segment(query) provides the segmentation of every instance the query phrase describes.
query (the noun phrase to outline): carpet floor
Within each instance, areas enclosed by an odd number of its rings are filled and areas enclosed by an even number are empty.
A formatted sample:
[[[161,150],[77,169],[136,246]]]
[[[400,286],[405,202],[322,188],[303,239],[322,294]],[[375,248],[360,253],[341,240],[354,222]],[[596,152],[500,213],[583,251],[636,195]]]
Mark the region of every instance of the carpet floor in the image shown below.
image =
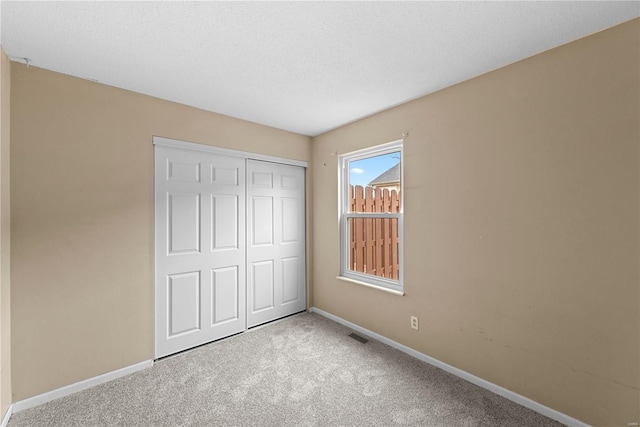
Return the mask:
[[[301,314],[157,362],[153,367],[15,414],[11,418],[8,427],[37,426],[341,426],[529,426],[542,427],[562,425],[552,420],[374,340],[362,343],[350,337],[351,330],[316,314]]]

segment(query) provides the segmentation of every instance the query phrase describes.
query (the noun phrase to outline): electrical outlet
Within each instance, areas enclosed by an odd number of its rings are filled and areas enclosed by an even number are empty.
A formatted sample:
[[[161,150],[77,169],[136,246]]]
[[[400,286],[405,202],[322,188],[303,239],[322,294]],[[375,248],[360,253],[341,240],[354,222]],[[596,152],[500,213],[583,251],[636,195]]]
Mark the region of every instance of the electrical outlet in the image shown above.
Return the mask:
[[[414,316],[411,316],[411,328],[414,329],[418,330],[419,328],[419,326],[418,317]]]

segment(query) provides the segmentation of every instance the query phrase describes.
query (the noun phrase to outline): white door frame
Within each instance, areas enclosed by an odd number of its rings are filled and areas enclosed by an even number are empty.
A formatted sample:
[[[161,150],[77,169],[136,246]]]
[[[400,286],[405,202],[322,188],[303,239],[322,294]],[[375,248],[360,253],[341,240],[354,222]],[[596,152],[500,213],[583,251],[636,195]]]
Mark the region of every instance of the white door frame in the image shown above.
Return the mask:
[[[176,148],[184,150],[190,150],[214,154],[238,157],[247,160],[259,160],[269,162],[302,167],[306,169],[308,166],[308,162],[242,151],[207,145],[183,141],[167,138],[157,136],[153,136],[152,140],[153,146]],[[156,281],[157,265],[155,233],[156,227],[155,220],[156,212],[155,189],[154,187],[154,227],[154,273],[153,277],[154,289],[154,358],[159,357],[157,353],[156,338],[157,330],[155,332],[157,315],[156,298],[155,294],[156,290]],[[155,188],[155,169],[154,167],[154,175],[153,179]],[[308,282],[307,278],[305,278],[305,290]],[[305,250],[305,265],[307,255]],[[306,198],[306,190],[305,192],[305,200]]]

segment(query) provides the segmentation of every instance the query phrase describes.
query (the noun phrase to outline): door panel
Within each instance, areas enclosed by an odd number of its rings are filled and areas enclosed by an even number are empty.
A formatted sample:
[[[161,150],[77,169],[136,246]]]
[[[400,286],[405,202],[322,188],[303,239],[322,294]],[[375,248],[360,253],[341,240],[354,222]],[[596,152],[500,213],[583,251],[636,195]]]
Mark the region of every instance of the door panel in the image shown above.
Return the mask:
[[[282,223],[281,227],[282,233],[281,243],[298,243],[299,238],[298,234],[299,230],[299,226],[298,221],[300,217],[299,212],[299,199],[295,198],[281,198],[281,213],[282,211],[281,219]]]
[[[249,244],[247,248],[248,275],[247,298],[247,326],[250,327],[301,311],[306,308],[305,257],[305,231],[304,168],[253,160],[248,160],[247,165],[248,182],[247,195],[250,217],[248,221]]]
[[[155,263],[156,275],[155,296],[156,318],[155,357],[160,357],[246,330],[246,294],[245,290],[246,260],[245,206],[246,200],[246,159],[237,157],[225,156],[195,151],[155,146]]]
[[[273,246],[273,198],[271,197],[257,196],[252,198],[252,229],[254,230],[252,242],[254,246]]]
[[[252,171],[250,172],[252,179],[251,178],[252,187],[257,188],[265,188],[269,189],[273,188],[273,173],[266,171]]]
[[[200,244],[199,218],[200,212],[200,199],[199,194],[192,194],[168,193],[168,234],[170,238],[169,247],[169,254],[182,254],[199,252]]]
[[[298,177],[289,175],[283,175],[281,176],[282,188],[285,189],[297,189],[299,184],[300,184]]]
[[[240,312],[239,308],[240,302],[238,298],[238,291],[241,285],[238,281],[238,266],[221,268],[212,270],[212,302],[211,304],[213,308],[211,321],[211,325],[215,325],[220,323],[237,320]]]
[[[252,289],[253,299],[252,312],[257,312],[273,308],[273,293],[274,277],[273,260],[268,260],[266,261],[256,262],[252,264],[252,269],[251,278],[253,285]]]
[[[167,163],[167,180],[172,181],[178,181],[198,183],[200,182],[200,169],[201,165],[198,161],[190,162],[184,162],[172,161],[169,159]]]
[[[168,276],[168,296],[170,319],[169,335],[170,337],[200,330],[200,276],[199,272],[189,272],[191,273],[176,274]]]
[[[281,260],[283,273],[283,281],[282,298],[283,304],[293,303],[299,299],[299,292],[298,281],[300,280],[299,273],[300,269],[299,262],[299,257],[289,257]]]
[[[239,215],[238,208],[238,195],[212,195],[212,244],[212,250],[230,250],[238,249],[238,242],[239,228],[238,219]]]
[[[238,186],[238,168],[230,168],[221,166],[217,166],[212,165],[212,177],[211,184]]]

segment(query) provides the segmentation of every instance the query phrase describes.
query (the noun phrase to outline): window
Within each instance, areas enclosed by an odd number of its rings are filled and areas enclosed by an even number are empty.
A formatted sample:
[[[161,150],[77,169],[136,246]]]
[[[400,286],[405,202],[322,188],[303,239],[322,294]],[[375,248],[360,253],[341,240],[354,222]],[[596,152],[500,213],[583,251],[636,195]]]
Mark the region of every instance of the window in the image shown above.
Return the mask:
[[[402,140],[382,145],[340,156],[340,219],[341,241],[341,278],[399,293],[403,293],[402,270],[402,229],[403,215],[402,180]]]

